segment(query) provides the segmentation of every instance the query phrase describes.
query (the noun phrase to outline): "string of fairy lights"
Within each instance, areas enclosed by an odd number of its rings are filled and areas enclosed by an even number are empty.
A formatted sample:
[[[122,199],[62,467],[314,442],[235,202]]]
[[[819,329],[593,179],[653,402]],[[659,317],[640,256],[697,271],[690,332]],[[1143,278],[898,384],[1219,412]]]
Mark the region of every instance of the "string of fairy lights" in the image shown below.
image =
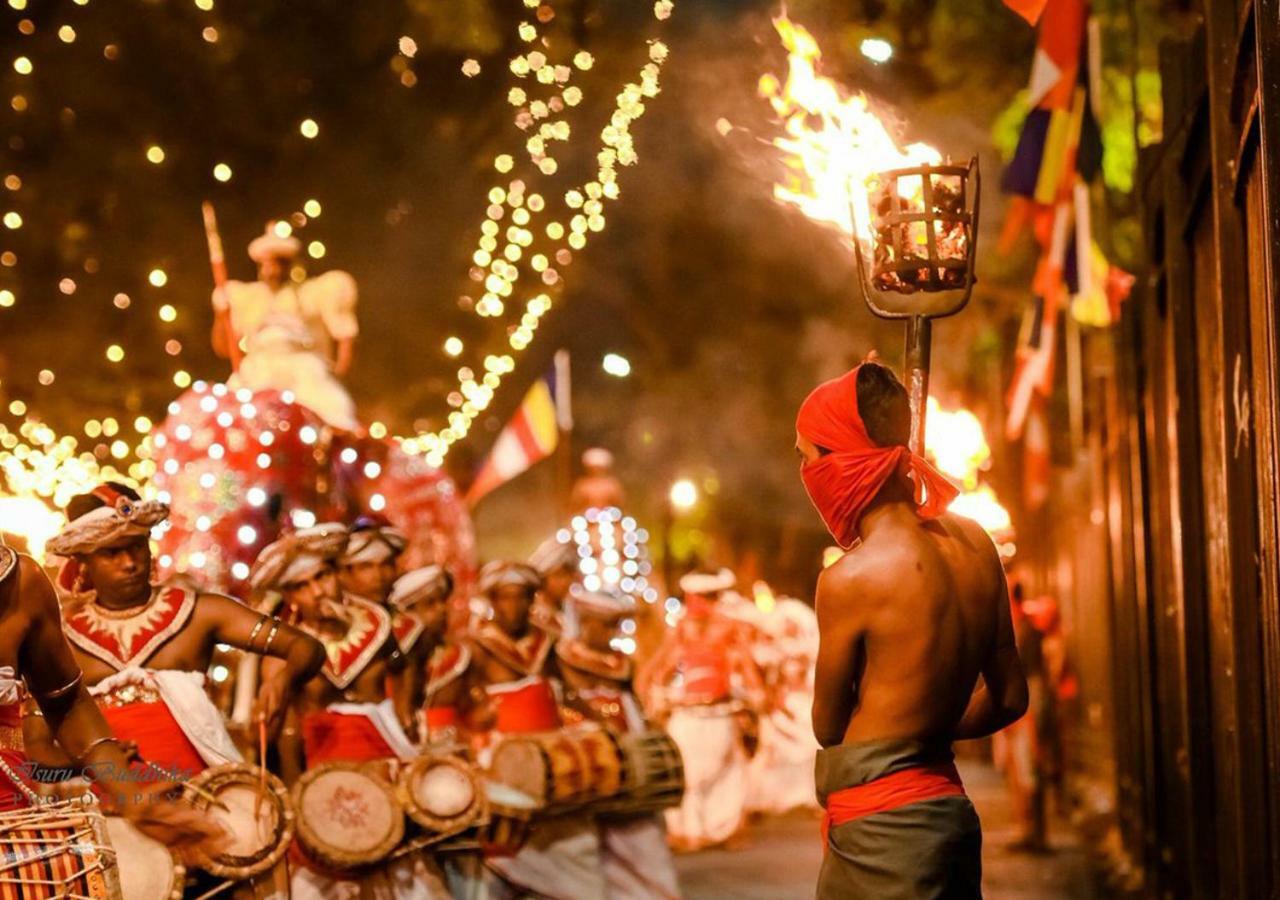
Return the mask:
[[[658,96],[661,70],[670,53],[662,40],[647,41],[647,60],[634,80],[624,84],[600,133],[594,175],[560,193],[544,182],[562,172],[555,151],[568,145],[575,133],[568,119],[570,110],[582,105],[586,94],[573,78],[596,64],[588,51],[556,48],[547,28],[555,12],[538,0],[523,0],[532,20],[518,24],[518,35],[528,48],[510,60],[507,99],[515,111],[513,121],[522,144],[496,156],[492,168],[503,177],[489,192],[469,275],[478,297],[465,303],[478,317],[502,324],[506,347],[457,369],[457,387],[445,396],[449,410],[444,427],[399,439],[402,447],[439,467],[452,446],[467,436],[476,418],[489,408],[503,380],[516,370],[516,356],[532,344],[541,319],[553,308],[552,293],[563,285],[563,271],[605,225],[605,205],[619,198],[618,169],[638,163],[630,127],[646,113],[645,101]],[[42,498],[58,506],[103,479],[127,480],[145,487],[155,470],[149,417],[88,419],[82,427],[83,435],[61,434],[42,421],[23,398],[12,398],[6,406],[17,427],[0,422],[0,468],[9,498]],[[21,230],[39,211],[22,209],[23,174],[15,170],[2,175],[8,202],[0,202],[0,235]],[[312,196],[274,226],[280,236],[298,235],[323,213],[320,200]],[[418,83],[411,64],[418,44],[405,35],[398,41],[390,66],[406,89]],[[182,341],[165,336],[162,351],[178,364],[170,375],[175,388],[190,388],[195,378],[181,363]],[[42,65],[34,49],[20,47],[10,66],[20,79],[37,78]],[[143,288],[162,296],[170,278],[163,264],[146,264]],[[162,142],[153,141],[140,150],[147,165],[163,168],[168,157]],[[310,115],[297,122],[297,133],[303,141],[315,141],[322,133],[321,123]],[[131,354],[119,341],[109,339],[102,352],[111,365],[124,364]],[[231,161],[219,159],[208,170],[215,184],[224,184],[236,177]],[[460,360],[469,349],[458,336],[448,336],[440,347],[448,359]],[[72,44],[82,38],[72,22],[53,26],[59,44]],[[182,312],[174,303],[159,303],[155,313],[164,325],[176,324]],[[321,240],[302,240],[309,258],[322,259],[328,250]],[[658,0],[652,9],[655,20],[666,21],[674,11],[671,0]],[[129,311],[136,299],[123,289],[110,299],[115,308]],[[213,20],[201,26],[201,39],[212,46],[221,38]],[[31,103],[21,90],[9,102],[16,116],[27,112]],[[22,300],[11,289],[0,290],[0,314]],[[37,33],[34,21],[23,17],[16,27],[26,39]],[[55,384],[58,373],[46,368],[36,376],[42,388]],[[0,250],[0,266],[12,268],[19,263],[15,251]],[[57,285],[65,296],[77,291],[76,279],[68,274]],[[367,426],[374,439],[388,436],[387,425],[374,421]],[[101,53],[109,63],[119,57],[119,46],[106,42]],[[480,73],[479,62],[468,59],[461,68],[466,77]],[[198,11],[211,15],[216,0],[193,0]],[[29,0],[6,0],[11,9],[23,12]],[[298,281],[306,275],[300,265],[291,275]],[[0,508],[0,530],[5,527],[5,512]],[[85,269],[91,275],[96,268],[87,259]]]
[[[574,253],[586,247],[591,236],[605,229],[605,203],[619,199],[618,168],[635,165],[638,160],[630,128],[646,112],[645,100],[658,96],[661,70],[669,54],[668,46],[656,39],[648,41],[648,59],[635,81],[627,83],[617,95],[608,123],[601,129],[595,177],[564,192],[560,214],[553,217],[549,200],[520,177],[491,188],[469,277],[484,290],[471,307],[480,318],[502,318],[523,274],[531,272],[539,285],[529,290],[518,323],[508,330],[507,344],[516,354],[530,346],[541,319],[553,306],[550,290],[562,282],[561,269],[571,265]],[[552,148],[571,139],[572,130],[566,118],[555,118],[583,102],[583,90],[572,83],[575,71],[591,70],[595,60],[587,51],[577,51],[568,62],[556,63],[548,56],[549,42],[531,21],[519,24],[519,38],[537,47],[512,59],[509,68],[514,80],[506,96],[516,110],[514,125],[528,135],[523,148],[533,169],[532,179],[554,176],[560,169]],[[515,370],[512,353],[486,355],[481,373],[466,365],[457,370],[458,387],[446,397],[451,408],[445,428],[404,439],[401,445],[410,452],[425,454],[430,465],[441,465],[451,446],[466,437],[475,419],[488,408],[504,377]],[[515,168],[515,152],[497,154],[493,169],[506,176]],[[446,354],[456,358],[465,351],[464,342],[452,335],[443,343]],[[653,14],[660,22],[669,18],[674,7],[670,0],[658,0]],[[524,0],[526,7],[543,10],[537,0]],[[550,15],[538,15],[541,25],[550,21]]]

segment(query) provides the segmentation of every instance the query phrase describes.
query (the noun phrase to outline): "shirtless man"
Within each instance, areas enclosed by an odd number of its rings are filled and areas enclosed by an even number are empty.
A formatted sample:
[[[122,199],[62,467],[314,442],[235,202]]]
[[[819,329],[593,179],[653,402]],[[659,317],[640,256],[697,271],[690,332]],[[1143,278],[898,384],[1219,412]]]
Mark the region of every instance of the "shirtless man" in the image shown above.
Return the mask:
[[[290,714],[292,727],[286,728],[280,744],[282,775],[291,784],[307,768],[329,761],[355,762],[396,758],[410,759],[415,753],[395,714],[392,701],[387,698],[386,682],[396,650],[391,631],[391,616],[382,605],[340,591],[336,561],[349,536],[344,525],[327,523],[291,533],[264,548],[251,571],[250,582],[256,591],[277,590],[282,595],[284,616],[322,643],[326,655],[320,673],[302,688]],[[264,665],[264,673],[275,668]]]
[[[649,729],[632,689],[632,658],[612,647],[612,640],[621,635],[620,622],[635,614],[635,599],[624,595],[585,591],[572,600],[580,627],[579,636],[562,638],[555,644],[558,667],[568,692],[569,702],[589,719],[619,734],[639,734]],[[660,818],[654,813],[634,815],[614,815],[598,818],[602,864],[610,900],[634,899],[671,900],[680,896],[675,867]]]
[[[529,564],[535,568],[543,580],[531,615],[535,624],[557,637],[575,630],[571,607],[567,609],[566,602],[576,585],[580,584],[582,576],[579,566],[580,558],[575,544],[561,541],[558,535],[553,535],[541,544],[529,558]]]
[[[305,686],[290,712],[289,723],[279,744],[283,777],[292,785],[305,769],[329,762],[386,764],[389,779],[395,761],[409,761],[417,752],[402,728],[386,691],[389,663],[396,652],[389,612],[381,605],[340,591],[336,562],[348,539],[347,527],[334,522],[296,531],[263,548],[249,578],[255,590],[279,590],[286,615],[323,644],[326,656],[322,671]],[[392,900],[443,900],[449,896],[441,870],[428,855],[415,853],[353,875],[340,877],[314,864],[294,845],[291,889],[294,900],[350,900],[371,895]]]
[[[439,566],[433,565],[408,571],[396,579],[387,598],[392,614],[392,632],[406,664],[397,679],[395,700],[398,714],[410,735],[423,739],[427,732],[424,721],[428,664],[434,652],[442,643],[447,626],[448,602],[454,590],[454,580],[448,571]]]
[[[398,561],[407,544],[405,534],[383,521],[362,517],[351,526],[344,550],[338,560],[339,584],[346,594],[387,608],[391,616],[396,658],[393,665],[393,697],[402,728],[412,736],[416,730],[416,710],[420,707],[425,681],[425,666],[431,648],[418,645],[426,625],[412,609],[395,607],[390,601],[390,595],[398,574]]]
[[[281,660],[276,676],[264,682],[258,694],[254,720],[263,719],[272,733],[281,725],[291,695],[316,673],[323,661],[323,650],[314,639],[227,596],[198,592],[180,585],[153,585],[150,533],[169,513],[165,504],[143,500],[124,484],[107,483],[67,504],[68,524],[48,545],[51,552],[69,559],[59,580],[71,591],[62,609],[63,626],[90,693],[95,696],[113,730],[136,744],[142,760],[175,777],[191,777],[209,766],[241,761],[220,714],[203,691],[204,676],[218,643]],[[23,725],[32,758],[54,765],[61,761],[38,710],[30,708]]]
[[[533,568],[523,563],[493,561],[480,570],[479,587],[493,610],[493,620],[481,623],[462,642],[443,649],[434,656],[428,690],[429,720],[438,725],[449,720],[456,726],[463,724],[493,745],[505,735],[551,731],[563,727],[553,679],[552,638],[529,619],[541,579]],[[544,820],[516,856],[486,859],[488,867],[504,884],[491,890],[499,897],[512,890],[562,900],[607,897],[600,855],[600,841],[593,821],[586,815],[567,815]]]
[[[817,766],[818,793],[826,809],[827,850],[817,889],[818,898],[981,897],[981,829],[952,761],[951,741],[986,736],[1016,720],[1027,708],[1027,689],[1013,637],[1003,571],[997,551],[980,525],[944,512],[956,491],[930,465],[907,449],[910,415],[906,392],[888,369],[869,361],[840,378],[819,386],[802,404],[797,423],[802,478],[813,502],[838,544],[853,549],[820,576],[816,603],[820,629],[813,722],[821,746]]]
[[[7,809],[25,805],[34,799],[34,791],[19,771],[25,764],[22,735],[19,723],[21,698],[25,683],[62,751],[93,774],[108,809],[124,817],[148,835],[175,848],[214,852],[223,837],[220,829],[195,809],[155,798],[150,792],[140,792],[138,783],[128,772],[130,756],[125,747],[116,739],[83,684],[83,677],[63,636],[57,598],[53,588],[37,563],[28,557],[20,557],[0,542],[0,754],[6,771],[0,777],[0,807]]]

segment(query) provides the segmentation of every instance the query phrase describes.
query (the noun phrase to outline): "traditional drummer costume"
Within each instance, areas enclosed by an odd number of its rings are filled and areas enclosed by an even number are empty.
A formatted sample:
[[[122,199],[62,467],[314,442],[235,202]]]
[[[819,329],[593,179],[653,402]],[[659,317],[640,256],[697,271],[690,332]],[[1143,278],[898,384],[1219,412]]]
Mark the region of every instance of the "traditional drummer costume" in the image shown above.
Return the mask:
[[[749,811],[775,815],[785,814],[793,809],[816,806],[814,767],[819,745],[814,735],[811,722],[818,637],[817,618],[812,607],[796,599],[778,599],[774,610],[762,619],[763,637],[753,649],[753,654],[775,698],[768,713],[760,718],[759,745],[749,764],[751,792],[748,804]]]
[[[599,819],[602,863],[610,900],[649,900],[680,897],[674,864],[661,821],[655,814],[605,816]],[[647,724],[632,689],[633,664],[630,657],[618,651],[593,649],[577,638],[562,638],[556,645],[557,663],[578,702],[589,711],[591,719],[620,734],[640,734],[647,730]],[[614,623],[633,612],[634,602],[620,595],[584,591],[572,600],[578,620],[593,616]]]
[[[561,539],[559,534],[550,537],[539,546],[529,558],[529,564],[534,567],[544,581],[554,573],[562,571],[576,577],[579,573],[580,558],[575,544]],[[571,604],[559,605],[565,598],[550,598],[544,588],[536,597],[530,620],[540,628],[556,637],[575,633],[574,610]]]
[[[63,626],[66,637],[76,649],[108,665],[115,673],[88,686],[114,733],[136,744],[140,757],[158,770],[157,777],[188,778],[211,766],[242,760],[225,726],[222,716],[204,691],[205,675],[201,672],[147,668],[150,659],[187,626],[196,607],[197,593],[186,585],[154,585],[147,603],[128,609],[108,609],[98,604],[93,591],[77,591],[80,567],[75,558],[130,536],[145,536],[168,516],[168,506],[155,501],[134,501],[104,486],[93,491],[106,503],[69,522],[47,546],[50,553],[69,558],[58,580],[73,591],[63,606]],[[29,704],[28,714],[39,715],[38,709]]]
[[[390,698],[373,703],[343,700],[304,713],[301,724],[304,753],[308,772],[326,763],[359,763],[386,760],[409,761],[417,752],[401,727]],[[291,891],[295,900],[362,900],[370,896],[379,900],[443,900],[449,896],[443,874],[430,858],[416,852],[387,864],[376,864],[358,875],[327,869],[296,845],[291,852]],[[392,636],[391,614],[380,604],[347,593],[333,612],[341,616],[348,628],[336,638],[299,621],[298,626],[321,642],[327,655],[320,674],[336,692],[344,693],[383,653]],[[332,565],[347,543],[346,527],[329,522],[295,532],[265,547],[256,562],[249,581],[257,590],[278,589],[310,578],[327,566]],[[363,814],[334,808],[332,815]]]
[[[12,666],[0,667],[0,758],[5,764],[6,771],[0,771],[0,811],[28,806],[30,787],[23,782],[21,773],[27,766],[21,725],[22,709],[22,684]],[[0,541],[0,585],[12,576],[16,580],[18,561],[17,554]]]
[[[453,592],[453,580],[448,571],[439,566],[432,565],[406,572],[394,582],[388,600],[392,615],[392,632],[400,651],[409,662],[403,677],[413,679],[413,694],[408,701],[418,728],[418,733],[430,744],[436,736],[432,734],[426,708],[427,684],[425,645],[420,643],[426,630],[426,620],[416,612],[417,605],[435,600],[444,601]],[[455,732],[444,737],[446,742],[454,742],[459,735]]]
[[[671,714],[666,729],[679,747],[685,766],[685,794],[679,807],[666,811],[667,827],[673,838],[685,845],[694,847],[721,843],[732,837],[744,824],[747,793],[747,759],[738,718],[730,650],[734,625],[719,621],[713,598],[733,587],[737,578],[727,569],[715,574],[691,573],[679,582],[685,597],[687,618],[709,622],[711,633],[701,640],[682,639],[677,625],[676,686],[670,693]]]
[[[484,621],[474,629],[461,649],[448,648],[435,655],[427,697],[439,697],[446,687],[462,678],[474,663],[475,653],[484,653],[522,677],[506,682],[487,683],[482,690],[495,718],[486,749],[505,736],[557,731],[562,725],[556,686],[547,674],[554,640],[543,630],[531,624],[525,634],[516,639],[492,622]],[[608,895],[601,864],[599,838],[590,818],[583,815],[565,815],[540,821],[527,842],[515,855],[486,859],[487,867],[499,876],[506,885],[492,888],[500,893],[513,885],[518,890],[561,900],[602,900]],[[505,586],[516,586],[533,593],[541,586],[541,576],[529,565],[512,562],[491,562],[480,573],[479,590],[487,595]],[[444,715],[433,708],[428,717],[439,723]]]
[[[330,761],[355,762],[388,758],[410,759],[416,751],[397,719],[391,699],[374,702],[333,702],[322,710],[307,711],[301,724],[307,767]],[[297,626],[315,637],[324,647],[327,657],[320,673],[338,693],[345,692],[382,654],[392,635],[392,615],[380,604],[348,594],[334,611],[341,615],[348,628],[337,638],[317,631],[303,622]],[[347,543],[346,527],[330,523],[296,531],[265,547],[250,574],[250,583],[256,590],[274,589],[309,578],[332,563]]]

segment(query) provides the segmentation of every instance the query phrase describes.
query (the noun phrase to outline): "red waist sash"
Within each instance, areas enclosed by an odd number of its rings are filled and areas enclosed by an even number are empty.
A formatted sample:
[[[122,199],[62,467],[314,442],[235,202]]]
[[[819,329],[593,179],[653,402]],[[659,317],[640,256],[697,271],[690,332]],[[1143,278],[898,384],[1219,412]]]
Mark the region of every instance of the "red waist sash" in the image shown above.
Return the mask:
[[[432,731],[458,725],[460,724],[460,715],[456,706],[431,706],[426,709],[426,719],[428,727]]]
[[[900,770],[865,783],[828,794],[822,828],[822,834],[825,847],[830,828],[872,815],[892,810],[915,803],[950,796],[965,796],[965,791],[954,762],[926,766],[917,766]]]
[[[503,685],[490,686],[488,693],[495,707],[496,717],[495,731],[507,734],[515,734],[555,730],[562,726],[555,696],[549,683],[543,678],[533,678],[509,688]]]
[[[26,807],[30,805],[28,798],[20,785],[16,783],[5,774],[0,771],[0,812],[5,812]],[[24,753],[18,750],[0,749],[0,756],[21,780],[27,764],[27,759]]]
[[[141,758],[161,770],[154,773],[156,783],[170,780],[181,781],[205,770],[207,765],[163,701],[130,703],[118,706],[102,706],[102,712],[116,737],[136,744]]]
[[[394,757],[395,753],[370,719],[366,716],[321,711],[306,714],[302,723],[305,756],[308,768],[329,761],[347,762],[360,762]]]

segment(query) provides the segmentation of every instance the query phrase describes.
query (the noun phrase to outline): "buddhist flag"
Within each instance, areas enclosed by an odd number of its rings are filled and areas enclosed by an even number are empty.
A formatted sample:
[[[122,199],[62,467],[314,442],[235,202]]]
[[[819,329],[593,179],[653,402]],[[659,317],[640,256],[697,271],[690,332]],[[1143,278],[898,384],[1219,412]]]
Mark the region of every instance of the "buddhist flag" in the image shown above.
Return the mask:
[[[488,457],[467,494],[467,502],[473,506],[484,496],[501,485],[521,474],[538,462],[550,456],[557,449],[561,430],[572,430],[572,420],[569,397],[569,359],[566,351],[559,351],[551,370],[531,387],[518,408],[495,442]]]

